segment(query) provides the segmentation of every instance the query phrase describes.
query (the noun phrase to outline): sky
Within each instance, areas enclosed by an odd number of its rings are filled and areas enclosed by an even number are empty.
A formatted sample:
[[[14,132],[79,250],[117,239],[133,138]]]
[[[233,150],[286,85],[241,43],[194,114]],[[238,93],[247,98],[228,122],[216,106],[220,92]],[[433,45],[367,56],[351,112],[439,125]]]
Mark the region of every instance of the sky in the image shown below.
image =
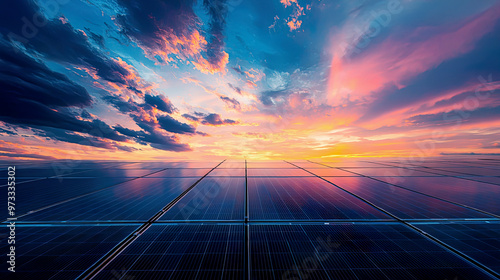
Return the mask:
[[[414,157],[469,154],[500,154],[500,1],[431,0],[399,0],[377,1],[345,0],[109,0],[19,0],[0,12],[0,159],[199,160],[229,158],[269,159],[359,157]]]

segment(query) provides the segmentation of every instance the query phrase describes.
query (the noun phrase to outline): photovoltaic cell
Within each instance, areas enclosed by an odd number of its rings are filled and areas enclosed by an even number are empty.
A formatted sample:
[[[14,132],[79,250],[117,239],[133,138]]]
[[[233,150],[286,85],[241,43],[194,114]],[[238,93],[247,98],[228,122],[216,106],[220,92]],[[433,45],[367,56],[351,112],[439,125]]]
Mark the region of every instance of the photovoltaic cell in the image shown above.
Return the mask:
[[[318,176],[360,176],[360,175],[343,170],[335,168],[322,168],[318,169],[314,168],[307,168],[306,170],[311,172],[317,175]]]
[[[231,176],[245,176],[245,169],[243,168],[238,169],[222,168],[218,168],[210,172],[208,176],[220,176],[224,177]]]
[[[316,177],[276,178],[254,178],[250,177],[248,180],[248,189],[249,211],[250,220],[296,220],[351,219],[391,219],[389,216],[349,194]]]
[[[224,168],[225,169],[244,169],[245,167],[245,161],[237,161],[227,160],[222,163],[222,164],[218,166],[218,169]]]
[[[462,176],[456,176],[458,177],[470,180],[487,183],[496,185],[500,185],[500,177],[470,177]]]
[[[151,178],[160,178],[179,177],[196,177],[200,178],[209,172],[212,169],[202,168],[171,168],[173,169],[169,169],[158,172],[148,176],[146,177]]]
[[[216,162],[148,162],[128,163],[119,167],[121,168],[144,169],[157,168],[161,168],[159,169],[166,168],[207,168],[211,169],[218,165],[220,161]]]
[[[3,265],[2,279],[74,279],[104,255],[138,227],[138,225],[122,225],[62,226],[26,226],[17,224],[16,229],[16,273],[7,272],[7,268]],[[0,246],[1,252],[7,254],[10,246],[6,242],[2,242]]]
[[[405,226],[398,224],[333,224],[331,225],[250,225],[250,235],[251,271],[252,279],[493,279],[481,271]]]
[[[244,207],[245,197],[245,178],[233,178],[229,177],[215,178],[208,177],[204,179],[162,216],[160,220],[239,220],[243,221],[245,211]]]
[[[462,204],[489,212],[495,214],[500,215],[500,209],[500,188],[494,185],[478,182],[458,178],[446,177],[405,177],[398,181],[397,185],[401,186],[430,195],[443,199]],[[386,182],[388,178],[383,177],[379,179]]]
[[[414,225],[449,245],[495,271],[500,273],[500,222],[478,222],[456,223],[414,223]]]
[[[244,264],[245,260],[244,253],[244,225],[209,225],[187,224],[184,225],[153,225],[105,268],[95,279],[102,279],[106,280],[113,279],[113,271],[119,271],[123,279],[174,279],[244,279]]]
[[[292,165],[288,163],[281,161],[270,161],[260,162],[251,161],[247,162],[247,167],[248,169],[259,168],[263,168],[267,169],[268,168],[272,169],[281,168],[297,168]]]
[[[452,168],[448,167],[446,168],[439,168],[439,170],[443,171],[455,176],[459,175],[464,176],[464,174],[472,176],[500,176],[500,169],[496,169],[472,167],[454,167]]]
[[[138,220],[147,220],[151,217],[195,182],[197,178],[140,178],[90,195],[37,212],[33,213],[21,218],[21,221],[90,221],[125,220],[137,221]]]
[[[434,174],[413,169],[401,168],[345,168],[345,170],[367,176],[387,177],[396,176],[435,176],[439,176],[441,175]]]
[[[314,176],[309,173],[303,170],[298,168],[290,169],[259,169],[255,168],[253,169],[248,169],[247,172],[249,177],[253,177],[260,176],[258,177],[277,176],[283,176],[287,177],[296,176]]]
[[[98,170],[92,170],[64,175],[64,177],[101,177],[105,178],[109,177],[128,178],[134,178],[144,176],[155,172],[162,169],[102,169]]]
[[[85,194],[108,187],[126,181],[128,178],[91,178],[81,179],[57,178],[55,179],[46,179],[16,184],[16,214],[19,215],[56,203],[81,195]],[[7,206],[7,188],[0,188],[0,203],[6,210]]]
[[[364,177],[324,177],[326,179],[342,188],[362,197],[400,218],[407,219],[425,219],[448,218],[492,218],[494,217],[476,211],[431,197],[416,193]]]

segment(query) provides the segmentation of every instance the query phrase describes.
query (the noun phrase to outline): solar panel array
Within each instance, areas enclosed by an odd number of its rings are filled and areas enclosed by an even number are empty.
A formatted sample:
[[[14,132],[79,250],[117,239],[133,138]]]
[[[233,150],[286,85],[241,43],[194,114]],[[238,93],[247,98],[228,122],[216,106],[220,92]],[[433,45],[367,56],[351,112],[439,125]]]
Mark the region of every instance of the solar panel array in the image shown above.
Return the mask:
[[[293,161],[260,162],[237,160],[218,162],[19,162],[16,168],[16,273],[10,273],[5,266],[1,273],[3,279],[313,279],[500,279],[500,161],[496,160],[435,158],[415,163],[402,162],[395,160],[348,160],[327,162]],[[0,175],[0,202],[7,209],[7,171]],[[6,215],[2,227],[0,249],[3,255],[9,250]]]

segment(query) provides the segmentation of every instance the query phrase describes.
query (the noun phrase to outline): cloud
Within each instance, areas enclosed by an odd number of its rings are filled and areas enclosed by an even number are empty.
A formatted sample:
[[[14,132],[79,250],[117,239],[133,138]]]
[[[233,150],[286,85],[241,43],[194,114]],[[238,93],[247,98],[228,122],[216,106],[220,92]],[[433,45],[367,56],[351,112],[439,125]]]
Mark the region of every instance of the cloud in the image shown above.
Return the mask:
[[[193,126],[180,122],[177,120],[171,117],[172,116],[164,115],[166,116],[161,116],[157,118],[159,124],[161,128],[167,131],[180,134],[193,134],[196,132],[196,128]]]
[[[150,105],[151,106],[156,108],[161,111],[172,114],[176,109],[169,99],[161,95],[154,96],[146,93],[145,98],[145,103]]]
[[[204,0],[203,3],[209,16],[209,30],[206,31],[207,37],[203,36],[202,24],[200,19],[193,10],[194,0],[177,0],[167,1],[155,0],[149,1],[129,0],[118,0],[117,3],[124,9],[124,13],[116,15],[116,23],[121,28],[121,32],[133,41],[139,44],[152,59],[159,57],[165,62],[172,62],[176,59],[189,61],[199,70],[205,73],[223,72],[228,61],[228,55],[224,50],[224,35],[225,19],[227,12],[227,5],[225,0]]]
[[[203,133],[197,132],[195,127],[181,122],[166,114],[161,114],[153,109],[157,109],[165,113],[175,113],[177,110],[168,99],[162,96],[153,96],[145,94],[145,103],[138,103],[129,98],[125,99],[120,96],[103,96],[102,99],[123,113],[129,114],[139,127],[149,131],[157,129],[162,129],[166,131],[178,134],[199,134],[203,135]]]
[[[33,1],[28,0],[14,1],[9,6],[9,12],[0,18],[0,32],[6,37],[22,44],[31,51],[39,52],[49,59],[62,63],[68,63],[84,67],[95,70],[100,77],[108,81],[123,84],[127,84],[126,76],[130,73],[114,60],[107,57],[97,49],[91,45],[85,32],[74,29],[71,24],[62,22],[58,19],[54,19],[50,20],[44,16],[40,9]],[[33,18],[33,22],[29,21]]]
[[[200,123],[204,125],[211,126],[212,126],[235,125],[240,123],[239,122],[234,120],[228,119],[224,119],[218,114],[214,113],[206,114],[198,112],[194,112],[194,116],[189,114],[183,114],[182,116],[187,119],[192,121]]]
[[[0,135],[9,135],[13,136],[18,135],[17,132],[12,131],[4,129],[0,127]]]
[[[0,81],[2,89],[2,94],[6,101],[12,98],[23,100],[29,100],[42,103],[48,106],[73,106],[82,107],[90,105],[92,100],[86,89],[70,80],[62,74],[53,71],[40,62],[19,51],[15,51],[14,47],[10,44],[0,39],[0,62],[2,66],[0,69]]]
[[[219,97],[227,106],[228,107],[237,111],[241,111],[241,106],[240,102],[233,98],[228,97],[224,95],[219,95]]]
[[[113,128],[122,134],[136,139],[137,142],[144,145],[148,144],[152,147],[158,149],[169,151],[181,152],[188,151],[192,151],[188,144],[179,143],[179,140],[174,136],[165,135],[161,132],[156,130],[152,127],[145,125],[141,128],[145,128],[145,131],[138,131],[132,130],[118,125]]]
[[[79,114],[78,109],[83,108],[92,104],[92,99],[85,89],[70,80],[65,76],[49,69],[42,63],[34,59],[5,41],[0,40],[0,86],[4,89],[0,93],[0,98],[9,102],[0,102],[0,120],[15,126],[28,127],[38,130],[38,134],[56,140],[83,145],[109,149],[131,150],[132,149],[112,142],[127,142],[129,138],[116,130],[101,120],[96,118],[84,111]],[[149,112],[154,108],[161,111],[173,112],[174,107],[165,97],[147,95],[148,103],[138,104],[131,100],[125,101],[118,97],[109,95],[103,98],[123,112],[135,112],[139,114]],[[187,145],[179,143],[177,138],[165,135],[160,132],[151,131],[140,138],[141,143],[148,144],[147,140],[152,140],[151,146],[166,150],[184,151],[189,149]],[[145,122],[140,118],[135,118],[140,122]],[[180,132],[181,127],[174,128]],[[102,140],[105,139],[111,140],[111,142]],[[148,125],[143,126],[151,129]]]
[[[38,154],[33,154],[15,153],[6,153],[0,152],[0,157],[2,156],[10,158],[28,158],[37,159],[50,160],[54,160],[55,158],[51,156],[42,155]]]

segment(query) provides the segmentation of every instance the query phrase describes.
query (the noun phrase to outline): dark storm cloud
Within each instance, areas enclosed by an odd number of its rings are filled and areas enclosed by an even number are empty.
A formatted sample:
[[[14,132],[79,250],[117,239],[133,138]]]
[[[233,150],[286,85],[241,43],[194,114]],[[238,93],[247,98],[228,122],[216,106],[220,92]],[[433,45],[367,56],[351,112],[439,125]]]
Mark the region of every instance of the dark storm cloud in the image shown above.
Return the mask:
[[[166,98],[160,95],[154,96],[146,93],[145,98],[145,103],[157,108],[159,110],[168,113],[172,113],[176,110],[173,104]]]
[[[19,51],[16,51],[11,45],[0,38],[0,62],[1,66],[0,71],[1,94],[8,100],[11,98],[36,101],[44,104],[48,106],[74,106],[81,107],[90,105],[93,99],[84,88],[71,81],[64,75],[53,71],[40,62]]]
[[[67,63],[95,69],[100,77],[106,80],[123,84],[127,84],[125,77],[129,74],[128,70],[124,68],[91,45],[86,35],[81,31],[76,30],[68,23],[64,23],[57,19],[48,20],[41,12],[40,9],[33,1],[27,0],[20,0],[9,3],[8,13],[0,18],[0,32],[5,36],[12,40],[23,44],[27,49],[41,53],[46,57],[52,60],[63,63]]]
[[[117,0],[117,3],[125,9],[125,14],[120,14],[116,16],[116,21],[120,26],[126,35],[138,41],[145,46],[151,48],[155,48],[162,45],[162,39],[161,35],[164,30],[171,30],[177,35],[187,35],[189,28],[196,24],[197,18],[192,8],[196,0],[168,0],[164,1],[160,0],[143,1],[137,0]]]
[[[207,114],[196,112],[194,114],[195,116],[188,114],[183,114],[182,116],[187,119],[206,125],[212,126],[233,125],[237,124],[240,122],[234,120],[228,119],[223,119],[220,115],[215,113]]]
[[[200,25],[200,20],[193,10],[193,6],[197,0],[153,0],[149,1],[131,0],[117,0],[117,3],[124,8],[125,13],[116,16],[116,22],[120,26],[123,33],[133,40],[150,49],[163,49],[165,42],[163,36],[165,32],[172,33],[176,36],[187,36]],[[207,34],[206,59],[212,65],[218,65],[223,58],[225,18],[227,14],[227,5],[225,0],[204,0],[203,4],[210,18],[209,20]]]
[[[196,128],[194,126],[184,123],[180,122],[177,120],[168,115],[164,115],[166,116],[161,116],[157,118],[159,124],[161,128],[167,131],[180,134],[192,134],[196,132]]]
[[[10,135],[15,136],[13,135],[18,135],[17,132],[12,131],[1,128],[0,129],[0,135]]]
[[[143,124],[142,129],[143,127],[144,131],[137,131],[122,127],[119,125],[114,127],[117,131],[124,135],[134,138],[137,142],[144,145],[148,144],[152,147],[158,149],[169,151],[174,151],[178,152],[187,151],[191,151],[191,148],[186,144],[180,143],[176,137],[165,135],[158,131],[153,128]]]
[[[216,64],[223,59],[224,51],[223,53],[224,45],[224,30],[226,23],[225,19],[227,14],[227,0],[204,0],[203,2],[206,9],[211,18],[209,24],[210,28],[207,49],[207,60],[212,64]]]
[[[39,131],[38,134],[55,140],[109,149],[131,150],[131,148],[100,140],[105,139],[121,142],[127,141],[128,137],[120,133],[101,120],[95,119],[86,111],[78,113],[73,107],[82,108],[88,106],[92,103],[92,99],[85,89],[70,80],[65,76],[51,70],[42,63],[34,59],[0,38],[0,93],[0,97],[7,102],[0,102],[0,120],[8,124],[25,128],[30,127]],[[141,142],[166,150],[184,151],[189,149],[186,145],[178,143],[176,138],[166,136],[153,132],[140,138]],[[125,102],[116,97],[107,95],[106,99],[121,111],[138,112],[138,104],[131,102]],[[172,111],[173,107],[166,99],[150,96],[151,105],[144,103],[139,106],[157,106],[160,110]],[[75,132],[87,134],[86,137],[73,133]],[[148,140],[154,141],[149,144]]]

